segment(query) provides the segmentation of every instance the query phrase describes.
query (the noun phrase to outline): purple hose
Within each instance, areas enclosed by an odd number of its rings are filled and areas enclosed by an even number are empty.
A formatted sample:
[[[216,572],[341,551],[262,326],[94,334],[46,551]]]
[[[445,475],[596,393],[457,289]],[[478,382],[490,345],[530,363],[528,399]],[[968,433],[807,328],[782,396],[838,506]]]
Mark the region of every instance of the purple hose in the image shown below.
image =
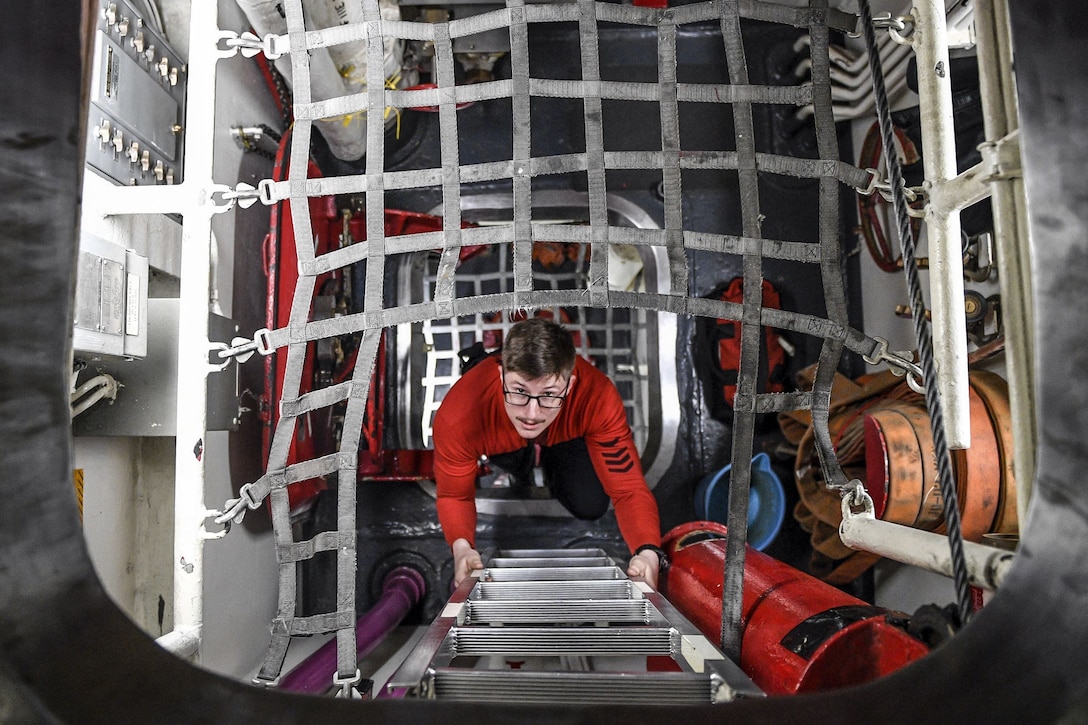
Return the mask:
[[[379,599],[371,609],[356,621],[357,657],[361,659],[371,652],[404,618],[426,593],[426,585],[423,577],[414,567],[400,566],[389,572],[384,579],[382,593]],[[278,688],[288,691],[315,694],[322,693],[330,688],[337,665],[336,640],[332,639],[281,678]]]

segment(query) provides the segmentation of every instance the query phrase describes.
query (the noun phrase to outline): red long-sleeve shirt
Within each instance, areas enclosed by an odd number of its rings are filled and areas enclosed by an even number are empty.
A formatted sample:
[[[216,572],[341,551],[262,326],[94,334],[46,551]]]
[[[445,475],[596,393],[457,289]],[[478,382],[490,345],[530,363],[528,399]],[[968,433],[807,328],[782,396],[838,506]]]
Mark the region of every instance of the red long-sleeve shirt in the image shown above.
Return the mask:
[[[492,456],[517,450],[527,443],[517,432],[505,410],[498,358],[491,357],[472,368],[448,391],[436,415],[433,426],[438,517],[448,544],[462,537],[475,546],[476,509],[475,500],[478,461],[482,455]],[[596,472],[613,504],[621,534],[632,551],[644,544],[660,545],[660,525],[657,504],[646,483],[621,398],[608,377],[579,356],[572,374],[577,378],[556,418],[535,441],[544,447],[583,437]]]

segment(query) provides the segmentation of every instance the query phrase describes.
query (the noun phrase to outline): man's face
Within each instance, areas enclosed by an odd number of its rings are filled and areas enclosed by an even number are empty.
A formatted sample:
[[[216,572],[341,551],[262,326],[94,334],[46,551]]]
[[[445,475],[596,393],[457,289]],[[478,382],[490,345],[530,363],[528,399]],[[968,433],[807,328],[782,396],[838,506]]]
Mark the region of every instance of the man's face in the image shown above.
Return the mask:
[[[561,407],[548,407],[540,405],[540,398],[545,397],[558,403],[567,394],[574,381],[574,375],[568,380],[557,374],[552,376],[530,380],[516,372],[505,372],[501,371],[503,385],[505,410],[519,435],[527,439],[535,439],[556,419],[561,411]],[[531,397],[526,405],[514,405],[507,399],[513,396],[506,394],[523,394]]]

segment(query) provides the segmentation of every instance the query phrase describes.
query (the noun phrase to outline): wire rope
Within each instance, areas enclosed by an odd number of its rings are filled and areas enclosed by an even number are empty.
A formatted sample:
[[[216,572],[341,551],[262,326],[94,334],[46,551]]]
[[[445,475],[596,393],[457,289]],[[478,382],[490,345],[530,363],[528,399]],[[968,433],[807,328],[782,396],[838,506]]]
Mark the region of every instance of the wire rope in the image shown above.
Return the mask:
[[[951,556],[953,576],[961,624],[967,624],[971,613],[971,601],[955,483],[950,452],[944,430],[943,407],[934,383],[936,376],[930,324],[926,318],[915,251],[915,241],[905,198],[902,170],[895,150],[893,126],[876,43],[872,16],[868,0],[859,0],[862,30],[866,46],[876,101],[877,114],[883,140],[883,154],[892,191],[892,201],[901,247],[920,362],[925,381],[925,398],[931,424]]]

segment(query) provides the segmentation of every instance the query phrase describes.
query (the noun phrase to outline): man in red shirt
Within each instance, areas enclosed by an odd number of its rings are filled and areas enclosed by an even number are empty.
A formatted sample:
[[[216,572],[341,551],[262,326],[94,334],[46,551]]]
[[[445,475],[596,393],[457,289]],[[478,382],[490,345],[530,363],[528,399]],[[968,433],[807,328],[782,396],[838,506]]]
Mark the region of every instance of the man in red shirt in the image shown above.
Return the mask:
[[[433,423],[438,518],[454,557],[454,585],[458,585],[475,569],[484,568],[475,546],[476,509],[475,496],[479,461],[483,457],[516,474],[531,472],[539,445],[540,463],[553,496],[579,519],[594,520],[603,515],[612,501],[620,531],[632,554],[626,574],[642,577],[655,588],[665,553],[660,548],[660,524],[656,502],[645,481],[620,395],[608,377],[577,355],[570,335],[562,326],[543,318],[532,318],[515,324],[506,336],[500,360],[492,355],[466,372],[446,395]]]

